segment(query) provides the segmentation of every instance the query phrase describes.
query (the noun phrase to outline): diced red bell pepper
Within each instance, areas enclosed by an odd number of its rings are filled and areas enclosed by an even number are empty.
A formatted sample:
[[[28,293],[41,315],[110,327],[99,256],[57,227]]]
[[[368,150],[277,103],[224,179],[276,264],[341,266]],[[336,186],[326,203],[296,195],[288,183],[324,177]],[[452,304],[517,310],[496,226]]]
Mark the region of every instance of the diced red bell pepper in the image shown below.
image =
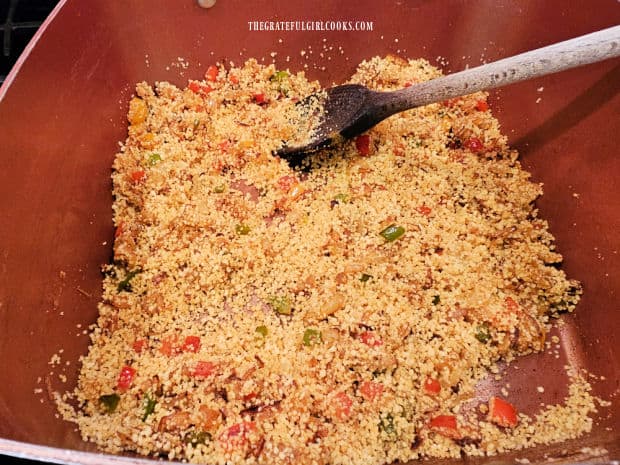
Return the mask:
[[[200,83],[196,81],[189,81],[188,85],[188,89],[195,93],[199,93],[200,91]]]
[[[231,451],[247,446],[250,440],[249,436],[256,431],[256,423],[248,421],[243,421],[229,427],[220,434],[219,439],[220,442],[226,451]]]
[[[377,335],[372,331],[363,331],[359,336],[361,342],[371,347],[375,347],[379,346],[383,344],[383,342],[379,336]]]
[[[455,415],[440,415],[431,419],[430,424],[430,428],[442,428],[457,429],[457,421]]]
[[[360,156],[368,156],[370,153],[370,137],[368,134],[364,134],[357,137],[355,141],[356,148]]]
[[[510,403],[498,397],[492,397],[489,401],[489,410],[488,419],[499,426],[513,428],[517,425],[518,421],[517,412],[516,408]]]
[[[135,377],[136,370],[130,366],[126,365],[122,367],[122,368],[119,374],[117,382],[117,388],[121,391],[125,391],[129,389]]]
[[[242,398],[244,402],[247,402],[258,397],[258,393],[256,392],[250,392],[250,393],[243,395]]]
[[[373,401],[376,399],[380,398],[383,392],[384,388],[383,384],[377,382],[369,381],[365,381],[360,384],[359,388],[360,394],[361,392],[362,397],[368,401]]]
[[[229,76],[229,82],[232,84],[237,84],[239,83],[239,79],[236,75],[232,74],[230,75]]]
[[[207,361],[198,361],[192,373],[193,377],[204,378],[209,377],[216,371],[217,365],[211,362]]]
[[[133,350],[137,353],[141,353],[144,349],[146,345],[146,340],[144,339],[138,339],[134,341],[132,345]]]
[[[200,337],[196,336],[187,336],[184,341],[182,348],[183,353],[184,352],[191,352],[195,353],[199,351],[201,345],[201,341]]]
[[[258,104],[262,104],[266,102],[266,98],[264,93],[260,92],[261,93],[254,93],[252,97],[253,97],[254,102],[255,102]]]
[[[441,386],[440,382],[436,379],[432,378],[428,377],[430,378],[427,378],[424,384],[424,389],[426,393],[432,396],[435,396],[439,394],[441,390]]]
[[[131,179],[134,183],[138,183],[144,180],[146,176],[146,172],[143,170],[136,170],[131,173]]]
[[[205,73],[205,79],[209,81],[214,82],[218,79],[217,78],[219,71],[217,67],[213,65],[210,65]]]
[[[464,145],[471,151],[475,153],[482,151],[484,147],[480,139],[476,137],[470,137],[470,138],[466,140]]]
[[[453,415],[440,415],[431,419],[429,425],[432,430],[443,436],[454,439],[459,439],[461,436],[458,430],[456,417]]]
[[[421,214],[425,216],[429,216],[431,214],[432,210],[431,208],[425,205],[422,205],[416,208],[416,210]]]
[[[189,81],[188,86],[187,86],[192,92],[197,93],[202,93],[206,94],[212,91],[214,89],[213,88],[206,84],[201,83],[197,81]],[[197,111],[201,111],[199,106],[195,108]]]
[[[483,112],[487,111],[489,108],[489,107],[488,103],[484,100],[478,100],[475,107],[476,109],[477,110]]]
[[[334,397],[334,411],[337,418],[341,420],[345,420],[349,418],[352,412],[353,400],[344,392],[338,392]]]

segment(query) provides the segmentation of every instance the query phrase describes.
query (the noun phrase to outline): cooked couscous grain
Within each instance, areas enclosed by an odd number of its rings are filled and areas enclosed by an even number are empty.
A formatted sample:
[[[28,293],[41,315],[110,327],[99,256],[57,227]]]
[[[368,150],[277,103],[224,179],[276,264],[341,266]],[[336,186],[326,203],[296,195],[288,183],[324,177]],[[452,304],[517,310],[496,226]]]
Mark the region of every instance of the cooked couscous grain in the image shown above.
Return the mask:
[[[379,464],[418,458],[490,454],[573,437],[590,429],[594,405],[587,383],[575,375],[565,405],[547,406],[536,418],[529,418],[504,398],[494,397],[472,409],[464,409],[479,381],[498,370],[496,362],[543,349],[551,318],[574,309],[580,295],[580,284],[565,278],[546,223],[532,206],[542,187],[530,181],[488,109],[484,92],[396,114],[334,153],[315,155],[310,171],[295,171],[271,153],[297,133],[290,121],[300,99],[320,89],[303,76],[249,61],[241,68],[209,67],[203,81],[191,81],[184,90],[167,83],[139,84],[128,108],[129,135],[114,163],[114,262],[104,268],[104,298],[74,396],[80,404],[77,414],[63,413],[77,423],[84,438],[111,452],[128,451],[201,463]],[[441,75],[427,61],[389,57],[362,62],[350,81],[381,90],[394,89]]]

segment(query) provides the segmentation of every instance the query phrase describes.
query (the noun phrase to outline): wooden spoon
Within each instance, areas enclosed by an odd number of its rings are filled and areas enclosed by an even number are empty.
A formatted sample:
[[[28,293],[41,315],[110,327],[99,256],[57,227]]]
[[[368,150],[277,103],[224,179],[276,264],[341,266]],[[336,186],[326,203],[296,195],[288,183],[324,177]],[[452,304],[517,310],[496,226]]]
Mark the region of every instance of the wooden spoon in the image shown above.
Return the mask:
[[[392,92],[378,92],[356,84],[341,85],[326,90],[326,97],[314,93],[299,104],[309,106],[322,99],[323,115],[312,115],[312,120],[301,127],[311,127],[307,144],[296,146],[283,146],[276,154],[287,160],[293,165],[298,165],[310,154],[318,150],[331,147],[343,140],[355,137],[393,114],[410,109],[483,90],[491,89],[615,57],[620,56],[620,25],[609,28],[453,74],[441,77]]]

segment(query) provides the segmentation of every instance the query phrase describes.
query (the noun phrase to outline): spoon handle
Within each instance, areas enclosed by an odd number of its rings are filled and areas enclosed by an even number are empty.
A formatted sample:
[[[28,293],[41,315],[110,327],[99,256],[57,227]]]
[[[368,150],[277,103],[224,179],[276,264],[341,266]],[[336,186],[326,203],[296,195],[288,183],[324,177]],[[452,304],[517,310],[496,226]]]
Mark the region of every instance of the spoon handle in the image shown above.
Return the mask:
[[[397,91],[385,93],[383,102],[384,110],[391,114],[408,109],[468,94],[482,90],[490,89],[599,61],[614,57],[620,56],[620,25],[606,29],[490,63],[411,86]]]

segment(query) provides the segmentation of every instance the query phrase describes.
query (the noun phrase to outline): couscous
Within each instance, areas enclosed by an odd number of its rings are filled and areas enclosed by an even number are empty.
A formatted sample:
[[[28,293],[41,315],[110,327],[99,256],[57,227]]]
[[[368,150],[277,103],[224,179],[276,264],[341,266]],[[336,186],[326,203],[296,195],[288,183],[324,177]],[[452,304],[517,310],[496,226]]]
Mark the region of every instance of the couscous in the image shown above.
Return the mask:
[[[582,290],[563,274],[548,226],[532,204],[543,191],[523,170],[489,110],[486,94],[481,93],[397,114],[333,152],[316,154],[307,170],[295,170],[272,153],[296,134],[290,120],[303,96],[319,91],[319,85],[298,74],[249,61],[241,67],[210,66],[204,78],[181,89],[167,83],[139,84],[129,106],[129,136],[115,159],[113,173],[115,236],[113,263],[104,267],[104,297],[74,396],[79,405],[71,420],[76,422],[84,438],[113,453],[128,451],[201,463],[274,463],[375,465],[418,458],[489,454],[577,436],[590,428],[594,405],[587,383],[575,375],[566,404],[546,407],[536,419],[522,415],[508,397],[495,396],[473,409],[465,409],[480,381],[500,362],[543,349],[551,318],[574,309]],[[362,62],[350,80],[377,89],[395,89],[441,75],[427,61],[389,57]]]

